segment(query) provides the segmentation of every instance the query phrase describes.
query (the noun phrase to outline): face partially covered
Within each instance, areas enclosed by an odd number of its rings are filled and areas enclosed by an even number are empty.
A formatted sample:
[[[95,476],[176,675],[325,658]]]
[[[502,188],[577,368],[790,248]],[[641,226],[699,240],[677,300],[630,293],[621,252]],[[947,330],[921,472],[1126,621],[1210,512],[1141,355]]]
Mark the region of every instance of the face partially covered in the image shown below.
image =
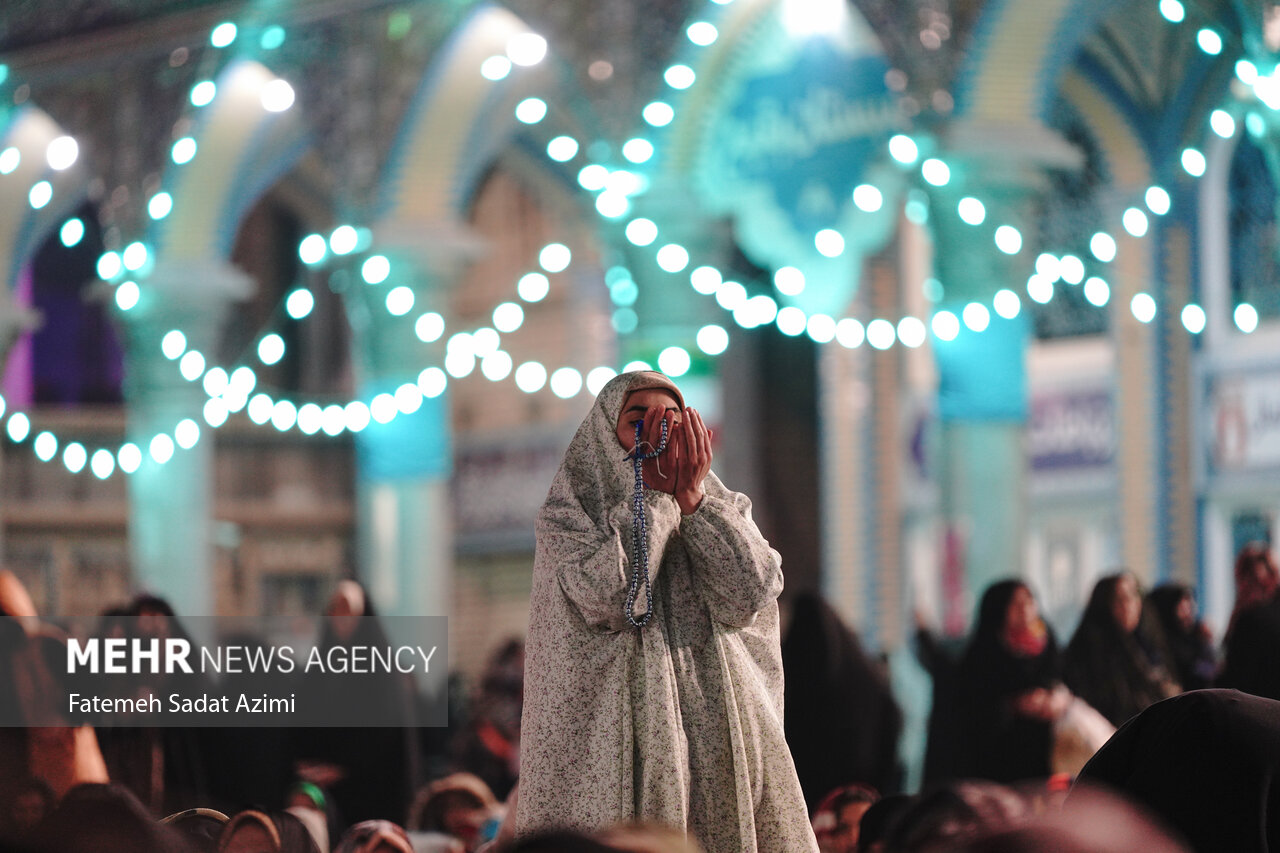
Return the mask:
[[[616,425],[616,435],[621,446],[628,451],[633,450],[635,443],[635,423],[643,420],[646,413],[652,406],[660,406],[667,412],[675,413],[673,423],[678,423],[683,419],[679,403],[670,391],[659,388],[648,388],[631,392],[624,401]]]

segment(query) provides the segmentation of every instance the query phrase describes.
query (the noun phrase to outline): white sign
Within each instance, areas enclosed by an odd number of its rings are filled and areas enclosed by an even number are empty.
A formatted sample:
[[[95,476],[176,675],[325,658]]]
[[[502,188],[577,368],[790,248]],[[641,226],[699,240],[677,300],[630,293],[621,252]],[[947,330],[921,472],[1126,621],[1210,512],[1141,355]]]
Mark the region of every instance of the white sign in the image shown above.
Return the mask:
[[[1210,383],[1209,432],[1211,437],[1210,456],[1215,468],[1222,470],[1243,470],[1280,467],[1280,374],[1217,378]]]

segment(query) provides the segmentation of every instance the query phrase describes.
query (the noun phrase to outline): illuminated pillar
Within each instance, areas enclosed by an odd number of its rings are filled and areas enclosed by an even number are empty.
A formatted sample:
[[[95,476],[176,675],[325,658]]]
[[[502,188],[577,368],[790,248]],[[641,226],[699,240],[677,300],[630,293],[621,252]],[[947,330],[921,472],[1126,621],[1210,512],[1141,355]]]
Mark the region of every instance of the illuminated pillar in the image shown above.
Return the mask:
[[[419,406],[411,390],[405,389],[416,403],[384,425],[375,420],[356,435],[357,463],[357,570],[379,611],[386,616],[393,641],[413,643],[426,639],[420,616],[446,616],[450,610],[453,561],[453,523],[449,492],[453,458],[448,393],[422,398]],[[380,394],[393,394],[404,385],[415,385],[424,368],[443,365],[444,341],[428,346],[415,335],[415,319],[432,310],[447,317],[447,290],[472,252],[476,240],[465,234],[430,234],[429,229],[393,233],[381,231],[375,243],[390,262],[390,276],[380,284],[368,285],[357,275],[347,294],[347,306],[354,333],[357,364],[357,399],[369,403]],[[408,287],[413,294],[413,309],[399,317],[388,311],[387,296],[396,287]]]
[[[935,243],[935,269],[944,294],[934,311],[949,311],[962,321],[954,340],[932,340],[938,371],[939,458],[938,470],[942,524],[940,549],[943,619],[949,631],[967,624],[975,601],[990,583],[1004,577],[1022,575],[1026,523],[1027,467],[1025,440],[1028,398],[1025,359],[1032,324],[1025,306],[1010,320],[993,311],[993,297],[1005,287],[1025,298],[1024,284],[1032,267],[1021,252],[1006,253],[993,242],[994,227],[1005,222],[1022,228],[1031,182],[1018,186],[972,183],[966,187],[959,178],[934,193],[930,221]],[[985,200],[987,216],[981,225],[970,225],[958,216],[958,202],[968,194]],[[966,316],[980,328],[983,310],[986,314],[986,328],[976,332],[963,321]],[[953,176],[964,167],[953,166]]]
[[[213,260],[160,266],[146,279],[139,305],[122,315],[126,355],[124,390],[127,406],[127,436],[143,452],[142,464],[129,479],[129,538],[134,580],[139,589],[164,597],[182,617],[215,615],[211,536],[213,508],[213,437],[201,414],[207,397],[199,380],[189,381],[180,373],[180,360],[171,360],[162,352],[161,341],[173,329],[183,333],[186,352],[198,352],[211,362],[228,304],[246,298],[253,288],[247,276],[224,262]],[[201,435],[194,446],[186,450],[176,445],[175,428],[186,418],[198,423]],[[158,435],[172,441],[172,457],[162,464],[151,455],[152,441]],[[155,445],[159,452],[169,443],[162,437]]]

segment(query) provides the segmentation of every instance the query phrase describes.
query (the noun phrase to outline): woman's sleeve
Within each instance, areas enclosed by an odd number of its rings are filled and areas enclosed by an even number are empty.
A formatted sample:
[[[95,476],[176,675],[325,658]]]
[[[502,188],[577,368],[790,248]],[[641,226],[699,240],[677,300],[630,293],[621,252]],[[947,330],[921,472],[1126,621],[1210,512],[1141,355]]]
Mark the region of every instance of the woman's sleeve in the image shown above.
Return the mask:
[[[733,627],[747,627],[753,623],[758,612],[777,599],[783,588],[780,555],[770,547],[751,518],[750,501],[745,495],[725,490],[718,494],[708,490],[697,510],[681,520],[680,529],[693,565],[693,574],[714,620]]]
[[[554,566],[560,588],[590,628],[603,632],[617,632],[626,628],[625,604],[632,573],[632,505],[627,501],[612,508],[598,526],[578,507],[549,507],[539,519],[537,528],[539,560],[550,560]],[[667,542],[679,524],[679,510],[672,496],[647,490],[644,498],[648,547],[648,571],[651,584],[656,582]],[[638,589],[634,611],[637,617],[645,612],[645,591],[642,584]]]

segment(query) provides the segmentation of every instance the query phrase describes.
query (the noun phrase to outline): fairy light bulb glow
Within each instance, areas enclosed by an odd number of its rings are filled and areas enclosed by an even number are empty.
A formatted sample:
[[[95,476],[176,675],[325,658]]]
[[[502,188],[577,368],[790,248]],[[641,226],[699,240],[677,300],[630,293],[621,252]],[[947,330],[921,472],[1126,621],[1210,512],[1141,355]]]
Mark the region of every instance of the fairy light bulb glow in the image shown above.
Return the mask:
[[[1144,292],[1139,292],[1132,298],[1130,306],[1133,316],[1140,322],[1144,324],[1150,323],[1154,318],[1156,314],[1157,308],[1155,301],[1150,295]]]
[[[562,135],[554,138],[547,143],[547,156],[558,162],[566,162],[574,158],[579,150],[579,143],[571,137]]]
[[[975,226],[982,224],[985,220],[986,216],[986,210],[984,205],[979,199],[972,197],[966,197],[961,199],[958,205],[958,213],[962,221],[970,225]]]
[[[786,296],[795,296],[803,292],[806,284],[806,279],[802,271],[795,267],[786,266],[778,269],[774,275],[774,285],[778,292]]]
[[[109,478],[114,471],[116,466],[115,456],[108,450],[100,448],[94,452],[90,460],[90,467],[93,474],[100,480],[105,480]]]
[[[536,97],[523,99],[515,108],[515,117],[522,123],[531,125],[539,123],[546,117],[548,110],[546,102]]]
[[[674,118],[674,109],[667,103],[660,101],[654,101],[645,106],[642,113],[643,119],[650,125],[654,127],[666,127]]]
[[[166,434],[158,434],[152,438],[149,444],[149,452],[153,460],[159,464],[164,464],[171,460],[173,456],[175,448],[173,440]]]
[[[1090,251],[1100,262],[1109,263],[1115,259],[1117,252],[1117,246],[1115,240],[1108,234],[1104,232],[1096,232],[1090,240]]]
[[[547,42],[542,36],[531,32],[517,34],[509,39],[506,48],[507,57],[516,65],[527,67],[535,65],[542,61],[547,53]]]
[[[427,312],[420,316],[415,323],[415,334],[423,343],[432,343],[438,340],[443,334],[445,330],[445,323],[443,317],[435,312]]]
[[[1014,319],[1021,311],[1021,302],[1017,294],[1009,289],[1000,289],[993,298],[993,307],[997,315],[1005,319]]]
[[[174,329],[166,333],[161,342],[161,350],[165,357],[170,360],[176,360],[185,352],[187,345],[186,337],[182,331]]]
[[[1167,191],[1159,186],[1152,186],[1145,191],[1144,200],[1149,210],[1156,215],[1164,215],[1168,213],[1171,208],[1171,199]]]
[[[718,269],[710,266],[701,266],[694,269],[690,274],[690,284],[695,291],[703,295],[711,295],[715,293],[723,281],[722,275]]]
[[[710,324],[699,329],[695,341],[700,350],[709,356],[717,356],[726,351],[729,343],[728,333],[722,326]]]
[[[1002,225],[996,229],[994,237],[997,248],[1002,252],[1008,255],[1015,255],[1020,252],[1023,244],[1022,236],[1018,229],[1010,225]]]
[[[944,161],[935,158],[931,158],[924,161],[921,167],[921,174],[925,181],[934,186],[941,187],[949,183],[951,175],[950,169]]]
[[[152,196],[148,203],[148,214],[154,220],[162,220],[172,211],[173,203],[172,196],[166,192],[159,192]]]
[[[10,439],[16,443],[24,441],[29,434],[30,428],[30,421],[26,414],[19,412],[15,412],[10,418],[5,428]]]
[[[869,184],[862,184],[854,188],[852,195],[853,202],[858,209],[868,213],[879,211],[883,205],[883,195],[879,189]]]
[[[901,134],[897,134],[890,138],[888,145],[890,154],[896,161],[904,165],[910,165],[915,163],[919,156],[919,150],[915,141],[908,136]]]
[[[28,202],[33,209],[39,210],[46,206],[52,199],[53,191],[51,183],[45,180],[42,180],[33,185],[28,194]]]
[[[959,319],[950,311],[943,310],[934,314],[931,320],[930,326],[935,337],[942,341],[947,342],[953,341],[958,336],[961,327]]]
[[[531,394],[541,390],[547,382],[547,372],[544,366],[537,362],[525,362],[518,367],[515,372],[515,379],[517,386],[521,391]]]
[[[294,103],[296,96],[292,86],[284,79],[277,78],[265,84],[260,92],[260,101],[264,109],[269,112],[278,113],[288,110]]]
[[[640,247],[647,246],[654,242],[658,235],[658,229],[655,223],[646,218],[637,218],[629,222],[625,230],[625,234],[629,242]]]
[[[1206,325],[1206,316],[1204,311],[1200,306],[1193,303],[1185,306],[1182,310],[1180,317],[1183,324],[1187,331],[1193,334],[1198,334],[1202,332]]]
[[[1089,278],[1085,281],[1083,291],[1086,298],[1090,303],[1096,307],[1102,307],[1106,305],[1110,297],[1110,288],[1107,282],[1099,277],[1094,276]]]
[[[552,391],[556,396],[565,399],[573,398],[581,391],[583,384],[580,372],[570,367],[562,367],[553,372],[550,377],[549,384]]]
[[[402,316],[410,312],[414,306],[415,298],[413,290],[407,286],[402,285],[394,288],[388,292],[385,301],[387,311],[394,316]]]
[[[843,318],[836,324],[836,341],[846,349],[853,349],[858,347],[865,341],[865,329],[862,323],[854,318]]]
[[[64,222],[59,231],[59,237],[62,244],[69,249],[79,244],[85,233],[85,229],[83,221],[78,218],[72,218]]]
[[[140,448],[131,441],[122,445],[117,452],[116,456],[118,464],[121,470],[128,474],[134,473],[140,467],[143,460],[143,454]]]
[[[678,273],[687,267],[689,260],[688,251],[683,247],[675,243],[665,245],[658,250],[656,258],[660,268],[669,273]]]
[[[800,308],[793,306],[787,306],[779,310],[776,317],[776,325],[783,334],[794,337],[803,333],[807,327],[807,318],[805,314]]]
[[[671,346],[662,350],[658,357],[658,365],[660,370],[667,375],[673,377],[683,376],[689,369],[691,365],[691,359],[688,353],[684,348],[677,346]]]
[[[64,135],[56,138],[50,142],[46,150],[46,160],[50,168],[56,171],[63,171],[71,167],[78,160],[79,150],[78,144],[73,137]]]
[[[205,106],[212,102],[216,96],[217,88],[215,83],[210,80],[205,80],[198,83],[192,88],[189,98],[192,105],[198,108]]]
[[[664,73],[664,79],[668,86],[674,89],[681,90],[687,89],[692,86],[696,79],[696,75],[693,69],[686,65],[680,64],[669,66]]]
[[[866,328],[866,340],[873,348],[883,351],[891,348],[896,340],[896,329],[889,320],[878,318],[871,321]]]
[[[520,328],[524,320],[524,310],[519,304],[512,302],[504,302],[497,305],[492,313],[492,321],[496,330],[503,333],[513,332]]]
[[[539,264],[546,271],[550,273],[557,273],[562,271],[570,265],[572,258],[571,250],[562,243],[552,243],[545,246],[539,253]]]
[[[63,452],[63,463],[70,473],[79,473],[84,467],[87,461],[87,453],[85,448],[80,442],[72,442],[66,446]]]
[[[114,298],[118,308],[123,311],[128,311],[137,306],[141,295],[139,287],[137,283],[132,281],[125,281],[118,286],[114,294]]]
[[[837,257],[843,253],[845,246],[845,240],[839,232],[833,229],[822,229],[815,236],[814,240],[815,246],[819,253],[829,258]]]
[[[506,56],[495,56],[489,57],[481,63],[480,72],[485,79],[496,82],[503,79],[508,76],[512,69],[512,63]]]
[[[282,359],[285,353],[285,343],[279,334],[271,333],[262,338],[258,345],[257,352],[260,361],[266,365],[274,365]]]
[[[285,303],[286,311],[293,320],[301,320],[308,316],[314,308],[315,302],[314,297],[307,288],[299,288],[292,291],[288,296]]]
[[[1235,324],[1240,331],[1246,334],[1250,334],[1257,329],[1259,318],[1257,310],[1250,304],[1246,302],[1238,304],[1233,312],[1233,320]]]
[[[365,279],[366,284],[382,284],[392,272],[392,265],[385,255],[371,255],[365,259],[365,263],[360,265],[360,277]]]
[[[190,350],[183,355],[179,361],[179,370],[184,379],[193,382],[202,377],[205,369],[205,358],[201,353],[195,350]]]

